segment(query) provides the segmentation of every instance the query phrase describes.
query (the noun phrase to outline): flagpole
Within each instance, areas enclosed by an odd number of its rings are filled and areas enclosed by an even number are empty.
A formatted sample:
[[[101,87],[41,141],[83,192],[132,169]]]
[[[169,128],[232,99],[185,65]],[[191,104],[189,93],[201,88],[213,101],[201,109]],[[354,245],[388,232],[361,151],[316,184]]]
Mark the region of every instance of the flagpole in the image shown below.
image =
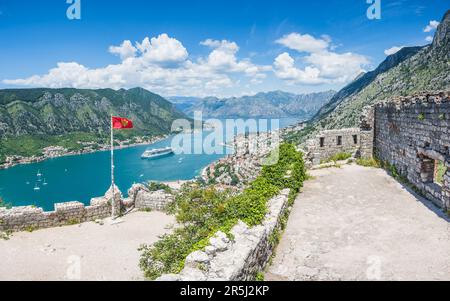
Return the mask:
[[[112,199],[111,203],[112,209],[112,216],[114,219],[115,215],[115,192],[114,173],[114,145],[113,126],[113,115],[111,115],[110,125],[111,127],[111,139],[110,137],[111,143],[111,175]]]

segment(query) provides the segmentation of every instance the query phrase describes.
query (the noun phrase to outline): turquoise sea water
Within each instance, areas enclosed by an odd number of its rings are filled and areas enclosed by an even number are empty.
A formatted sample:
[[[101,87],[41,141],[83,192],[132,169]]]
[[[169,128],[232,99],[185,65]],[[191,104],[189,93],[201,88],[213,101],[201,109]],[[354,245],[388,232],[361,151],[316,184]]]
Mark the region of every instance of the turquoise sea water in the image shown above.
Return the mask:
[[[55,203],[70,201],[78,201],[89,204],[91,198],[103,195],[110,185],[110,151],[103,151],[89,154],[56,158],[37,163],[25,165],[19,165],[12,168],[0,171],[0,195],[5,201],[15,206],[34,205],[52,211]],[[183,154],[166,157],[155,160],[143,160],[139,157],[148,148],[157,148],[171,146],[172,137],[150,145],[137,146],[115,151],[116,183],[124,195],[132,184],[150,181],[165,181],[188,180],[192,179],[199,175],[202,169],[210,163],[226,155],[222,154],[208,155],[204,154],[196,155]],[[291,124],[296,120],[290,119],[283,119],[280,123],[280,128]],[[210,134],[205,131],[204,136]],[[38,186],[41,190],[34,190]],[[39,172],[42,176],[38,177]]]

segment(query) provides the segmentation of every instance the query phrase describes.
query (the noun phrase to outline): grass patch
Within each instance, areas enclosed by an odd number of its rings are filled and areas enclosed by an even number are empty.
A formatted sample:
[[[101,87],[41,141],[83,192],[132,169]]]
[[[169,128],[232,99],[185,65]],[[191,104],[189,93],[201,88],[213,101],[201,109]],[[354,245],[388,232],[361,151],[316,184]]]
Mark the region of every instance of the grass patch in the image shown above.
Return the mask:
[[[34,226],[28,226],[23,230],[30,233],[31,233],[37,230],[38,229]]]
[[[154,211],[150,208],[145,208],[138,210],[141,212],[150,213]]]
[[[69,219],[66,224],[67,226],[71,226],[80,224],[81,222],[80,220],[76,219]]]
[[[334,162],[343,161],[351,158],[352,156],[352,154],[348,153],[339,153],[325,160],[323,160],[322,159],[321,164],[324,164]]]
[[[435,182],[439,184],[439,185],[443,185],[444,183],[444,175],[446,174],[447,170],[447,169],[444,163],[440,161],[437,164],[437,171],[435,179]]]
[[[379,161],[374,158],[366,159],[361,158],[357,160],[356,163],[361,166],[367,167],[380,168],[381,166]]]
[[[191,252],[204,249],[209,243],[209,239],[219,230],[230,235],[230,230],[240,220],[251,226],[255,226],[261,224],[267,212],[267,202],[282,190],[287,188],[291,189],[290,201],[293,200],[300,190],[306,177],[303,156],[297,152],[294,145],[284,143],[280,148],[280,156],[276,165],[264,166],[260,175],[239,195],[233,196],[230,191],[218,191],[213,187],[196,187],[185,185],[176,197],[173,208],[177,222],[182,227],[176,228],[172,234],[165,235],[152,246],[144,245],[140,247],[141,254],[140,267],[143,271],[146,278],[155,279],[163,274],[170,273],[178,273],[183,269],[185,259]],[[289,170],[291,171],[290,177],[284,177]]]
[[[255,281],[261,282],[265,280],[265,277],[263,272],[258,272],[255,278]]]

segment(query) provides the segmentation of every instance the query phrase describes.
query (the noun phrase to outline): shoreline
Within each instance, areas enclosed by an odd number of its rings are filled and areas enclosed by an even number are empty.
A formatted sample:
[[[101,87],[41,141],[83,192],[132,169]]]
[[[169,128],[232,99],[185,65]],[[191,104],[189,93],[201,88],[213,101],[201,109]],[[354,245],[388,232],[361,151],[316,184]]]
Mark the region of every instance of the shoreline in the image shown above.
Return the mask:
[[[233,166],[233,171],[236,167],[244,172],[240,181],[247,180],[252,178],[250,171],[255,171],[259,165],[258,160],[269,151],[266,149],[254,154],[245,154],[245,146],[249,138],[252,139],[259,139],[259,135],[251,135],[247,137],[244,135],[237,135],[234,142],[232,143],[233,147],[237,147],[238,151],[235,153],[226,155],[219,159],[215,160],[204,166],[199,170],[198,174],[191,179],[180,179],[165,181],[154,181],[168,185],[171,189],[179,190],[186,183],[193,182],[200,178],[206,181],[210,180],[210,175],[208,175],[206,171],[210,168],[214,169],[219,164]],[[50,157],[42,157],[35,161],[18,163],[7,168],[10,168],[19,165],[23,165],[37,163],[50,159],[70,156],[74,156],[87,154],[104,151],[108,151],[109,147],[104,147],[103,149],[90,151],[72,152]],[[127,145],[117,146],[113,149],[118,150],[143,145],[150,145],[168,138],[170,135],[161,136],[155,137],[149,140]],[[230,185],[219,180],[215,185],[224,186]],[[12,206],[12,208],[19,207],[24,207],[22,206]],[[90,205],[87,203],[82,202],[84,205]],[[141,182],[146,184],[147,181]],[[126,190],[124,195],[125,197],[127,190]]]
[[[65,157],[81,155],[90,154],[98,152],[110,151],[110,146],[104,145],[97,149],[93,150],[88,148],[77,151],[60,151],[62,152],[57,154],[51,155],[47,155],[27,157],[19,157],[18,161],[11,161],[0,165],[0,170],[4,170],[15,167],[21,165],[25,165],[43,162],[47,160]],[[115,146],[114,149],[115,150],[125,149],[138,146],[154,144],[170,137],[170,135],[166,135],[162,136],[158,136],[148,140],[131,144]],[[9,158],[14,157],[15,156],[10,156]],[[53,145],[48,147],[54,147]]]

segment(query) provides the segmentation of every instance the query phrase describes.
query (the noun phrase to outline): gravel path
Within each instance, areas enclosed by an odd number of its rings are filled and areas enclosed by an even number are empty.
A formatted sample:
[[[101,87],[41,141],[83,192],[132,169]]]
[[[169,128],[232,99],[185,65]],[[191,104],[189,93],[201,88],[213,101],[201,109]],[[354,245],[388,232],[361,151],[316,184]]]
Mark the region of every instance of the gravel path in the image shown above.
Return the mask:
[[[32,233],[25,232],[15,233],[10,240],[0,240],[0,280],[91,280],[143,280],[142,274],[138,267],[138,263],[140,254],[137,250],[140,245],[144,243],[150,244],[156,241],[158,236],[168,232],[168,225],[174,222],[174,218],[158,212],[133,212],[116,223],[107,220],[101,225],[91,222],[78,225],[39,230]]]
[[[351,164],[340,169],[335,168],[312,171],[314,179],[305,183],[304,192],[300,194],[295,204],[272,265],[266,273],[266,280],[450,280],[450,219],[427,201],[414,195],[380,169],[365,168]]]

